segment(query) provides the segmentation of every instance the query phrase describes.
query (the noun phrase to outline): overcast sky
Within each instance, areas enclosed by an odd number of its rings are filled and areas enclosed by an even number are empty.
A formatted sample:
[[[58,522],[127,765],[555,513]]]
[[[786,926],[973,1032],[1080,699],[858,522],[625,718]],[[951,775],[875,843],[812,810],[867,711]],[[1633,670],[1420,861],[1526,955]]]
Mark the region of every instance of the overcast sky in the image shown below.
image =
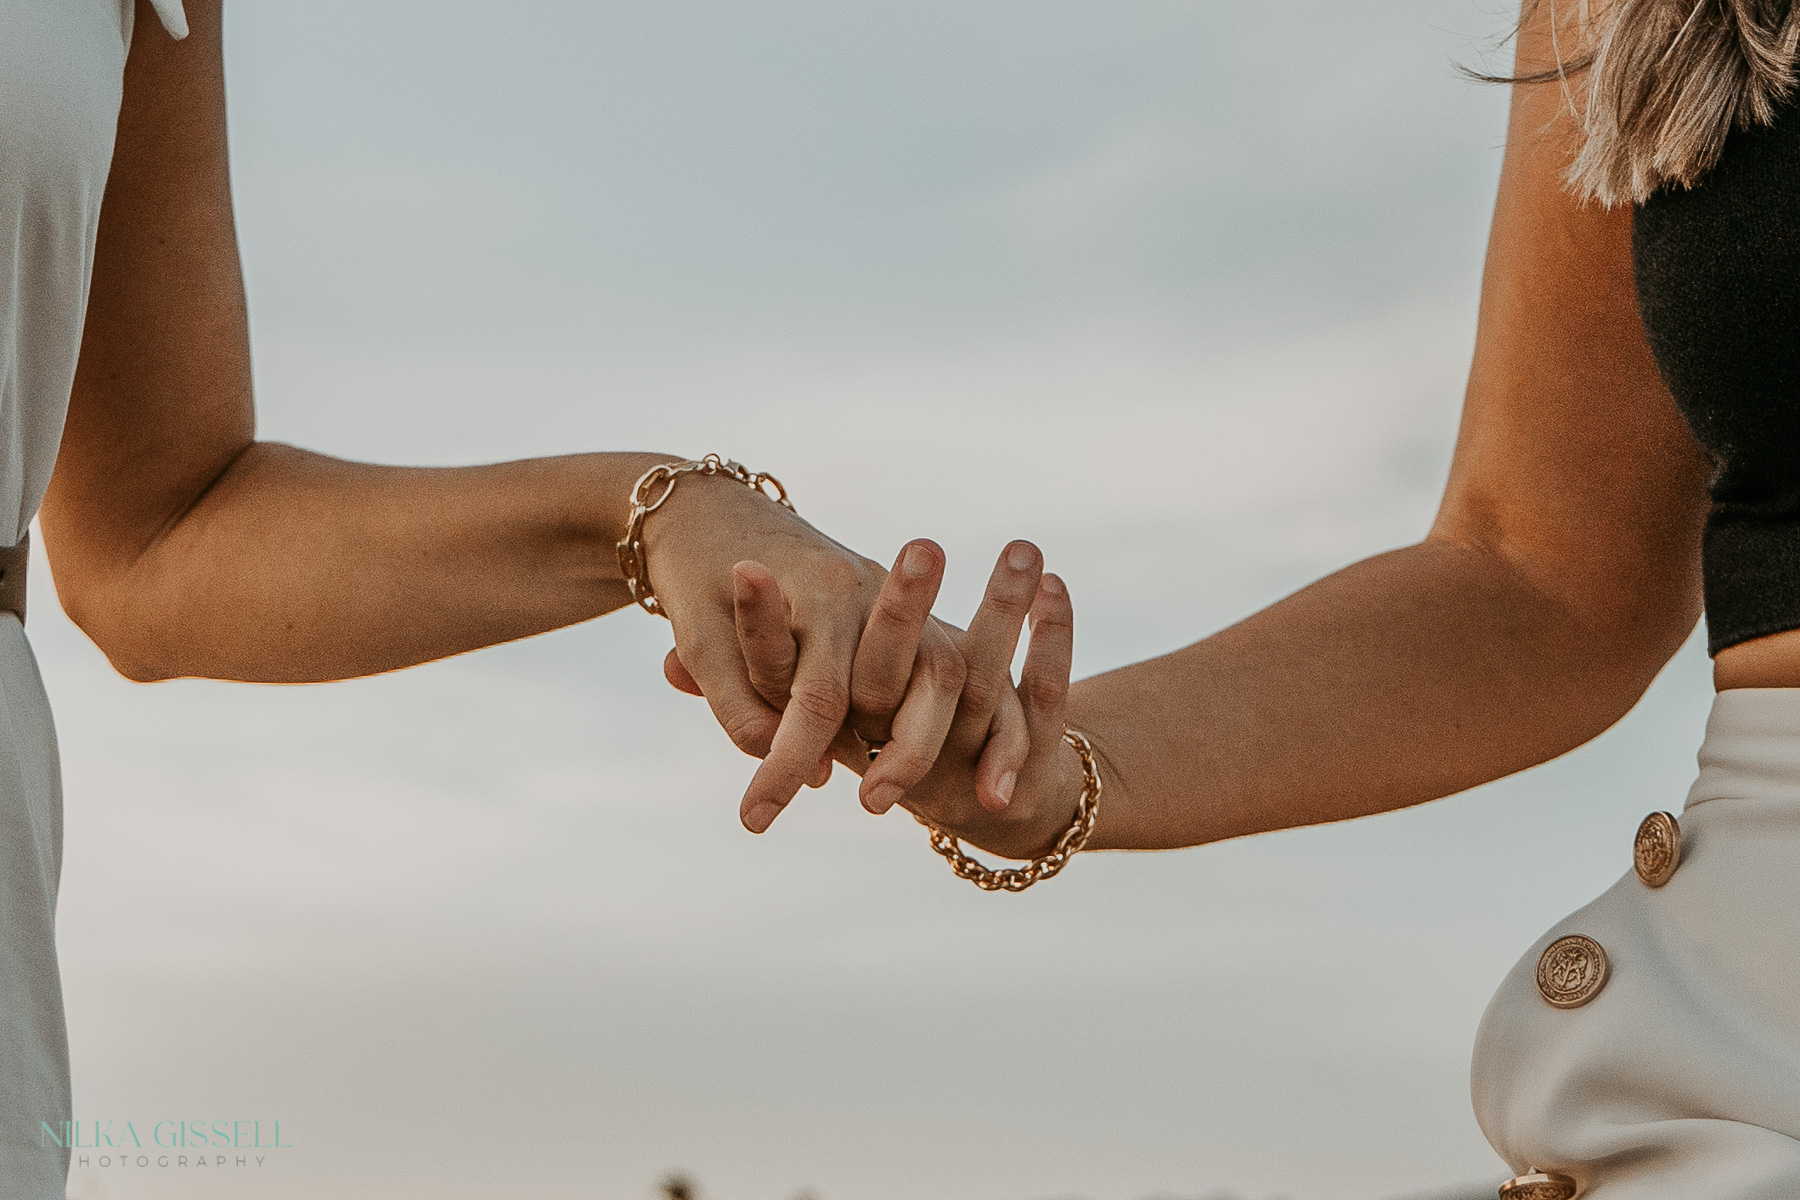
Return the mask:
[[[79,1200],[644,1198],[669,1169],[691,1170],[716,1200],[1136,1200],[1230,1190],[1250,1200],[1373,1200],[1504,1175],[1468,1114],[1467,1052],[1491,988],[1542,929],[1626,870],[1636,821],[1681,802],[1708,698],[1704,656],[1690,644],[1634,715],[1591,747],[1524,776],[1410,813],[1163,855],[1091,855],[1029,895],[988,896],[953,878],[908,817],[863,815],[845,778],[806,796],[761,840],[734,819],[751,766],[658,671],[669,630],[640,612],[375,680],[308,688],[123,683],[54,607],[39,563],[31,626],[63,731],[69,818],[60,929],[81,1119],[280,1119],[285,1146],[261,1169],[80,1169]],[[952,560],[940,613],[963,621],[1007,538],[1032,536],[1072,587],[1084,674],[1191,642],[1327,571],[1423,534],[1446,469],[1469,347],[1506,99],[1452,72],[1489,54],[1507,14],[1485,0],[783,2],[779,4],[248,0],[227,6],[234,153],[265,435],[352,457],[439,464],[585,449],[716,450],[781,476],[809,520],[884,562],[908,536],[935,536]]]

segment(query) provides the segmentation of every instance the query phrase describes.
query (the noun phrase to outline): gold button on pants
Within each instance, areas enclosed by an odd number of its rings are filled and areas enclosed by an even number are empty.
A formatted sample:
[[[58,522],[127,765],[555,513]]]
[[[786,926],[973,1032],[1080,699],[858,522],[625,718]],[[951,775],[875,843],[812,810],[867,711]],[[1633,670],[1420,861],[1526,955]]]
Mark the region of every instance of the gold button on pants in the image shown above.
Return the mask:
[[[1610,976],[1610,965],[1605,951],[1597,941],[1582,935],[1570,935],[1559,939],[1546,948],[1539,960],[1536,972],[1537,987],[1546,1001],[1557,1008],[1575,1008],[1586,1004],[1601,992]]]
[[[1640,825],[1634,841],[1633,864],[1635,872],[1644,883],[1653,888],[1660,888],[1673,877],[1680,863],[1681,851],[1681,835],[1679,822],[1671,813],[1655,812],[1646,817]]]

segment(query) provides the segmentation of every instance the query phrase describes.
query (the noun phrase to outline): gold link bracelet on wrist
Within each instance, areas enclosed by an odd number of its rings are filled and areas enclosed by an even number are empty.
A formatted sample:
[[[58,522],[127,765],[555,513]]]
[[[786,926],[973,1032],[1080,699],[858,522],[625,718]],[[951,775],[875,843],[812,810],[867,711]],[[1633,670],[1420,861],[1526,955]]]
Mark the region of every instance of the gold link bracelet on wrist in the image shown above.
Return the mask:
[[[652,590],[647,573],[647,563],[642,539],[645,522],[669,498],[681,476],[692,474],[730,478],[763,495],[791,511],[796,511],[780,481],[765,473],[751,471],[735,461],[725,460],[716,454],[709,454],[704,459],[656,465],[638,479],[631,492],[631,508],[625,537],[616,545],[620,570],[633,600],[653,615],[667,616]]]
[[[1095,826],[1102,789],[1102,784],[1093,750],[1087,738],[1078,731],[1067,729],[1062,739],[1075,750],[1082,764],[1084,783],[1074,820],[1062,834],[1051,851],[1020,868],[992,869],[963,853],[958,838],[923,817],[916,818],[929,829],[932,848],[947,860],[955,874],[984,890],[1018,892],[1059,873],[1085,845]]]

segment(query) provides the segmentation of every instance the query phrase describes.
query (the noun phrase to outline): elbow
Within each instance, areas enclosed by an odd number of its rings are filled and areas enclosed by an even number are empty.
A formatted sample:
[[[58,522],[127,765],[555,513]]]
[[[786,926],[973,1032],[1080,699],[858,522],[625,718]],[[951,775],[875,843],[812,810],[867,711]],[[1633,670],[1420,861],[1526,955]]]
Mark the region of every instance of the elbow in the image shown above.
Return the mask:
[[[183,677],[183,673],[151,651],[142,638],[122,636],[110,625],[89,625],[77,619],[77,623],[120,675],[135,683],[153,683]]]
[[[1569,731],[1574,747],[1602,734],[1632,711],[1664,668],[1690,636],[1701,615],[1697,595],[1691,600],[1681,593],[1666,593],[1652,601],[1640,596],[1634,603],[1590,606],[1564,599],[1556,604],[1556,640],[1562,644],[1551,669],[1564,676],[1563,693],[1567,712],[1582,714]]]
[[[180,677],[182,673],[175,669],[151,633],[156,626],[144,614],[121,602],[113,589],[96,586],[91,582],[67,580],[59,576],[56,580],[57,597],[65,614],[89,638],[121,676],[136,683],[154,683]]]
[[[1631,711],[1694,630],[1702,609],[1697,554],[1577,555],[1546,541],[1444,536],[1440,533],[1427,541],[1462,559],[1507,626],[1492,644],[1499,652],[1493,666],[1533,701],[1542,723],[1557,727],[1555,738],[1570,750],[1605,731]]]
[[[1605,681],[1619,698],[1620,714],[1629,711],[1692,634],[1703,613],[1698,589],[1671,580],[1667,586],[1580,607],[1570,602],[1572,632],[1591,678]]]

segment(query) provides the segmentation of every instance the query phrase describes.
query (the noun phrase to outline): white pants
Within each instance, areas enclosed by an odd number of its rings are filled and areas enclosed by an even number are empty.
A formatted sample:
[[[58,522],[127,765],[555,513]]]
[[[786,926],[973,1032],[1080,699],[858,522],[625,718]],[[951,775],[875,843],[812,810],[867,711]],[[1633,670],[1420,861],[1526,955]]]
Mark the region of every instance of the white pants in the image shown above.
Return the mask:
[[[1551,1169],[1573,1177],[1583,1200],[1791,1200],[1800,1196],[1800,689],[1745,689],[1717,695],[1699,757],[1701,769],[1681,817],[1683,851],[1679,868],[1667,885],[1653,890],[1630,871],[1603,895],[1551,928],[1510,972],[1484,1014],[1474,1051],[1472,1089],[1477,1119],[1492,1145],[1516,1172]],[[1602,944],[1612,973],[1600,994],[1581,1008],[1559,1009],[1542,999],[1536,984],[1537,959],[1550,941],[1580,933]]]

